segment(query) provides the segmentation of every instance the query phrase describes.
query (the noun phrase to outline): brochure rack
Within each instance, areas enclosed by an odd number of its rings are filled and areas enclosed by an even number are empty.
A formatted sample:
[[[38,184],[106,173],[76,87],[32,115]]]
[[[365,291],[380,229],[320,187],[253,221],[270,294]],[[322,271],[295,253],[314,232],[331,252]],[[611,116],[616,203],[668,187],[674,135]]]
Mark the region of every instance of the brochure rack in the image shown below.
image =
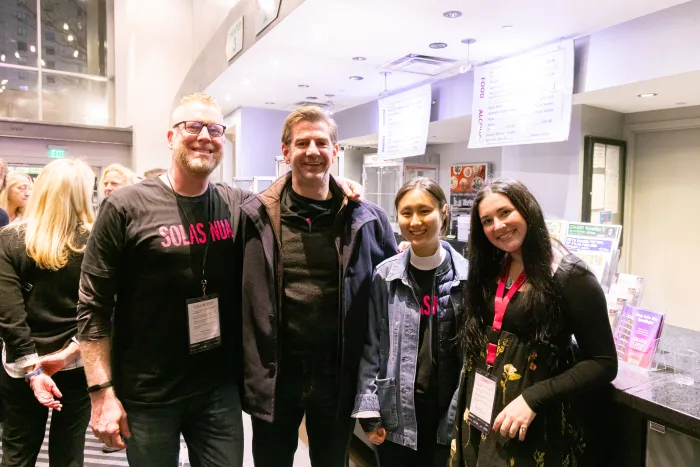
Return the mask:
[[[618,318],[614,331],[614,339],[618,359],[628,363],[650,371],[666,368],[666,362],[662,351],[657,355],[663,329],[664,315],[639,308],[626,306]]]

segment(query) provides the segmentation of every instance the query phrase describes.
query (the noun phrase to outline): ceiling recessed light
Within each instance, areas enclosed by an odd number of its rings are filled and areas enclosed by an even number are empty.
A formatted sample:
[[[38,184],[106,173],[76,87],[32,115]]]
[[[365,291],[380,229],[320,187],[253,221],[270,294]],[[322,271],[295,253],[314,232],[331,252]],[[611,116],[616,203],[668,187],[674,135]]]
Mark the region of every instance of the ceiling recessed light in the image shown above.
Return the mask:
[[[314,100],[319,99],[315,96],[307,96],[306,99],[310,100]]]
[[[512,29],[515,27],[512,25],[506,25],[502,26],[502,29],[506,29],[507,30]]]
[[[430,43],[429,47],[433,49],[439,49],[446,48],[448,44],[441,42]]]
[[[3,85],[7,84],[8,83],[8,79],[2,79],[4,80],[0,81],[0,84]]]
[[[325,94],[325,97],[330,98],[335,97],[335,95],[333,94]]]
[[[450,10],[452,11],[447,11],[443,13],[443,16],[450,19],[457,18],[463,15],[461,11],[454,10]]]
[[[639,94],[638,97],[643,98],[649,98],[657,96],[657,94],[655,93],[642,93],[644,94]]]
[[[685,102],[677,102],[676,105],[687,105],[687,103]]]
[[[301,88],[308,88],[309,86],[310,85],[303,84],[299,84],[298,87]]]
[[[366,59],[366,57],[358,56],[354,57],[353,56],[352,60],[357,61],[365,61]]]
[[[353,80],[355,80],[360,81],[358,80],[363,80],[363,77],[359,76],[352,76],[348,79]]]
[[[473,38],[467,38],[461,40],[461,43],[469,45],[473,44],[477,42],[477,40]]]
[[[268,102],[270,101],[264,103],[267,105],[274,105],[274,102]]]

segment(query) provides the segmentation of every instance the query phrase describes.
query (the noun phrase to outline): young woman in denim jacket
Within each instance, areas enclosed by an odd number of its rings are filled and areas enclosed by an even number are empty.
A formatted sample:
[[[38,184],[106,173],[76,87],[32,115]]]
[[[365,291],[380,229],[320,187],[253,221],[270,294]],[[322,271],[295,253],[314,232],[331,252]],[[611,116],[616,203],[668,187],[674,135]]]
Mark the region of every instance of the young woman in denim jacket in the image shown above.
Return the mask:
[[[369,311],[369,325],[359,375],[358,390],[353,417],[358,418],[370,441],[377,445],[377,454],[380,466],[422,467],[445,466],[449,457],[449,445],[456,407],[456,393],[461,365],[456,343],[461,285],[466,279],[468,262],[447,243],[440,241],[440,235],[445,233],[449,224],[449,208],[443,191],[436,182],[426,178],[417,178],[406,183],[396,195],[395,202],[401,233],[411,244],[410,248],[378,265],[373,280]]]

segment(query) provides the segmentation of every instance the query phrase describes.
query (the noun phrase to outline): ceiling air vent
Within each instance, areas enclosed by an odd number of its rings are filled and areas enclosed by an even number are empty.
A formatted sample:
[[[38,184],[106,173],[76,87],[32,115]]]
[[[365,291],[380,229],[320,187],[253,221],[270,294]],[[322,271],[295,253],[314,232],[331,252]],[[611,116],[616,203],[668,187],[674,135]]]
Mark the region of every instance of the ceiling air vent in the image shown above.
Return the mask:
[[[453,59],[417,54],[408,54],[389,62],[382,66],[382,70],[398,71],[431,76],[435,76],[445,72],[455,67],[458,61]]]
[[[305,101],[301,101],[296,103],[295,103],[290,106],[293,109],[295,109],[306,106],[316,106],[323,109],[324,108],[328,107],[328,103],[326,102]]]

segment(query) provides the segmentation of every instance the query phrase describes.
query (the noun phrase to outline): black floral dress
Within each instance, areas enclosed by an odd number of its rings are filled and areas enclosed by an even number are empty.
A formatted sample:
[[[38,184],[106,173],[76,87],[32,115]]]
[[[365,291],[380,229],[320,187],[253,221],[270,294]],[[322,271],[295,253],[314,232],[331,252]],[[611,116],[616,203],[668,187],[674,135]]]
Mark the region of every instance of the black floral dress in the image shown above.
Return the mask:
[[[535,418],[529,427],[524,441],[502,437],[498,432],[483,433],[467,422],[476,370],[486,371],[497,378],[496,398],[493,414],[494,419],[506,406],[534,384],[547,380],[573,367],[577,361],[578,350],[569,333],[557,336],[557,342],[545,342],[526,338],[503,330],[498,341],[496,359],[492,368],[488,369],[486,364],[485,343],[484,350],[478,359],[471,359],[466,362],[461,377],[454,437],[451,448],[450,467],[546,467],[554,466],[571,467],[592,465],[592,454],[588,448],[586,431],[587,419],[586,412],[591,410],[590,399],[584,395],[559,398],[537,409]],[[573,262],[566,257],[555,274],[555,280],[565,278]]]

